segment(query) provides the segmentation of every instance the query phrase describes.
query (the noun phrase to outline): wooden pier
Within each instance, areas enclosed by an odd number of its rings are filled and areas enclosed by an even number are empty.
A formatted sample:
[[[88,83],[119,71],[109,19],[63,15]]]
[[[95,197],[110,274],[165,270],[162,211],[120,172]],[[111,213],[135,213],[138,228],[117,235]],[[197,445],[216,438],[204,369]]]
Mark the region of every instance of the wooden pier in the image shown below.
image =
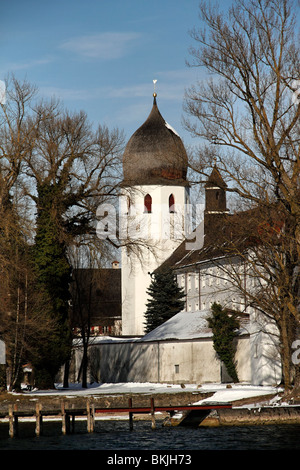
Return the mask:
[[[151,416],[152,428],[155,429],[155,412],[166,412],[172,414],[182,411],[189,412],[199,411],[203,412],[203,418],[207,415],[213,410],[229,408],[233,408],[231,404],[218,404],[196,405],[163,406],[161,405],[155,406],[153,398],[150,398],[150,407],[133,407],[131,398],[129,401],[129,406],[126,408],[95,408],[95,413],[99,414],[104,413],[129,413],[129,419],[130,429],[134,428],[133,427],[133,414],[150,414]]]
[[[75,431],[75,417],[86,417],[87,423],[87,432],[93,432],[95,425],[95,417],[101,415],[111,415],[128,414],[129,418],[129,426],[132,431],[133,427],[133,416],[136,414],[150,414],[152,430],[156,428],[155,413],[160,412],[165,412],[171,415],[177,412],[183,412],[190,413],[195,412],[202,417],[199,422],[203,419],[213,410],[228,408],[232,408],[232,404],[217,404],[195,405],[163,406],[159,405],[155,407],[154,399],[150,398],[149,406],[133,406],[132,398],[129,398],[127,407],[97,407],[87,399],[85,408],[66,407],[66,403],[62,401],[60,409],[47,410],[43,410],[42,405],[37,403],[34,411],[28,411],[18,410],[17,406],[9,405],[8,413],[1,413],[0,418],[9,420],[9,436],[12,437],[18,436],[19,428],[19,421],[25,418],[35,419],[35,432],[36,436],[41,436],[43,428],[43,418],[55,418],[62,421],[62,433],[67,434]]]
[[[0,413],[0,419],[8,419],[9,425],[9,437],[17,437],[19,433],[19,422],[23,419],[35,419],[36,426],[35,427],[35,432],[36,436],[42,435],[43,427],[43,418],[55,418],[62,421],[62,434],[68,434],[75,431],[75,417],[86,417],[87,421],[87,432],[94,432],[95,410],[94,404],[87,401],[86,408],[66,408],[64,402],[61,403],[61,409],[43,410],[41,404],[37,402],[35,411],[30,411],[18,410],[17,406],[9,405],[8,414]]]

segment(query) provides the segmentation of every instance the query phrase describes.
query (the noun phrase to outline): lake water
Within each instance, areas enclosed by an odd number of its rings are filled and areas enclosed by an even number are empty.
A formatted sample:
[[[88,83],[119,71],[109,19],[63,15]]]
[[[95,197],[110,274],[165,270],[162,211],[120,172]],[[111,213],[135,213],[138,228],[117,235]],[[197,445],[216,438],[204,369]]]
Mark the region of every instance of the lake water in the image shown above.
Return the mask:
[[[76,421],[74,434],[63,435],[61,431],[61,422],[43,422],[43,436],[35,437],[35,422],[21,422],[19,426],[19,436],[14,438],[8,438],[8,423],[0,423],[0,450],[71,450],[75,451],[84,450],[123,451],[127,450],[164,451],[178,451],[182,452],[208,450],[300,450],[300,425],[285,425],[210,427],[164,427],[158,420],[156,430],[151,430],[151,421],[135,421],[133,430],[129,431],[129,421],[112,421],[96,420],[94,433],[86,433],[86,421]]]

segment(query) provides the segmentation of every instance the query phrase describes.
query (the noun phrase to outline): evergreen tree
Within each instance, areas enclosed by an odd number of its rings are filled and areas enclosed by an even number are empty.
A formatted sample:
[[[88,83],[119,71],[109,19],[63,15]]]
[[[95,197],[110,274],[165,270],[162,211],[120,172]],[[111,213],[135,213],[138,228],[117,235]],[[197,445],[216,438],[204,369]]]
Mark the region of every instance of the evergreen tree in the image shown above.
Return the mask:
[[[55,377],[60,367],[68,360],[71,349],[71,332],[68,319],[69,299],[69,289],[71,268],[66,256],[66,246],[62,234],[59,205],[60,187],[50,184],[44,184],[37,187],[39,199],[39,204],[37,216],[37,227],[33,257],[37,280],[40,290],[49,303],[49,312],[43,312],[43,315],[51,315],[56,327],[47,335],[36,338],[33,357],[31,359],[35,369],[36,384],[41,388],[53,387]]]
[[[212,316],[208,320],[209,327],[212,328],[214,348],[219,358],[225,365],[228,373],[234,382],[238,382],[238,377],[235,365],[234,356],[235,358],[235,349],[233,341],[236,335],[236,331],[239,327],[239,322],[234,312],[230,312],[226,309],[223,309],[220,304],[214,303],[211,308],[212,312]]]
[[[164,269],[151,274],[152,280],[147,292],[150,298],[146,305],[147,305],[147,309],[145,313],[146,323],[145,321],[146,329],[146,333],[151,331],[163,323],[183,309],[185,304],[183,299],[185,295],[183,289],[178,286],[176,277],[171,269]]]

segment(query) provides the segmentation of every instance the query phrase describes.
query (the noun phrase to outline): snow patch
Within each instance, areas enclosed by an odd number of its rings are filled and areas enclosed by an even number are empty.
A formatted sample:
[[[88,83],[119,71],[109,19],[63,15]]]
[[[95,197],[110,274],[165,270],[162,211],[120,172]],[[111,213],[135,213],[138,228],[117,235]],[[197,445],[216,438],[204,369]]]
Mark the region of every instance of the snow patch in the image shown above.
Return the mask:
[[[228,403],[245,398],[256,397],[262,395],[273,395],[278,393],[282,390],[274,386],[256,386],[245,384],[233,384],[229,389],[226,384],[204,384],[200,385],[194,384],[186,384],[183,389],[180,384],[152,383],[148,382],[142,383],[128,382],[130,383],[94,383],[89,385],[88,388],[82,388],[81,383],[71,384],[68,389],[64,389],[62,384],[56,384],[56,390],[34,390],[24,393],[33,397],[44,395],[67,395],[68,397],[81,396],[98,396],[102,394],[127,393],[148,393],[146,394],[156,393],[189,392],[209,392],[214,394],[209,397],[199,401],[193,404],[218,403]]]
[[[207,319],[211,312],[208,310],[202,310],[200,311],[192,311],[188,312],[184,311],[180,312],[172,317],[161,325],[143,337],[140,341],[144,342],[148,341],[167,340],[180,340],[202,338],[212,337],[212,331],[208,326]]]
[[[179,135],[172,126],[165,121],[165,126],[170,130],[176,135],[179,137]]]

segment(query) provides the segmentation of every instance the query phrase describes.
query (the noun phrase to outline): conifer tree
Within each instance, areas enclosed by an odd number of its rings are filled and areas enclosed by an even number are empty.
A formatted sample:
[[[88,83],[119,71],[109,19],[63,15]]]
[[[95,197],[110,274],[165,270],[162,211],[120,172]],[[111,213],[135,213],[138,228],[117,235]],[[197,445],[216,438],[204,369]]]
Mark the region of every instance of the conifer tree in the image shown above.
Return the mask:
[[[44,296],[48,300],[51,313],[47,313],[55,323],[55,328],[44,337],[36,338],[36,345],[31,360],[35,370],[35,379],[39,388],[50,388],[54,386],[54,379],[61,365],[67,361],[70,355],[72,338],[68,320],[69,302],[69,289],[71,268],[66,256],[66,246],[62,236],[56,212],[60,194],[59,188],[54,185],[37,185],[40,206],[37,212],[37,226],[35,242],[33,249],[33,261],[36,273],[37,284]]]
[[[149,299],[147,303],[147,309],[145,313],[146,334],[151,331],[172,317],[183,309],[185,303],[183,299],[185,295],[183,289],[178,286],[175,275],[171,269],[164,269],[151,274],[152,280],[147,292],[149,296]]]

